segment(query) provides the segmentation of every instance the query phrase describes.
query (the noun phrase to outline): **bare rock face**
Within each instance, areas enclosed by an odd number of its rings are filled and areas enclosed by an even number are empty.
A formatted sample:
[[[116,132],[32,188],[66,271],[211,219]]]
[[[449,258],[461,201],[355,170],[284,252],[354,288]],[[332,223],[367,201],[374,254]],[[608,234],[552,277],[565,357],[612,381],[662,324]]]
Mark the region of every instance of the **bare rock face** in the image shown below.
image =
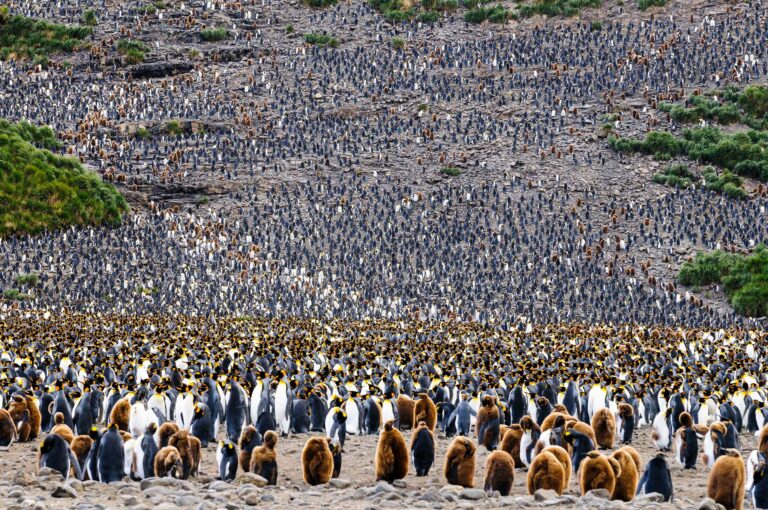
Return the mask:
[[[186,73],[190,71],[194,68],[192,63],[180,61],[163,61],[159,62],[154,62],[144,63],[133,66],[129,69],[131,76],[135,79],[162,78],[163,77]]]

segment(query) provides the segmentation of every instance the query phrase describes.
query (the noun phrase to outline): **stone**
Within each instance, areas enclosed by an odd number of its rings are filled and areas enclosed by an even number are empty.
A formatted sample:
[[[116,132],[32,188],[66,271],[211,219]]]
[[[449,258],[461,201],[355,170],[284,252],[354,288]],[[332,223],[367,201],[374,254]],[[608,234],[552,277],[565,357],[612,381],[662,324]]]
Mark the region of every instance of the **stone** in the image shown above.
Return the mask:
[[[588,491],[585,495],[586,498],[599,499],[610,500],[610,493],[605,489],[595,489]]]
[[[255,506],[261,503],[261,498],[259,494],[255,493],[252,493],[247,495],[244,499],[245,504],[249,506]]]
[[[162,61],[160,62],[144,63],[136,65],[130,68],[130,72],[133,78],[160,78],[173,75],[186,73],[192,70],[194,66],[188,62],[175,62],[171,61],[167,62]]]
[[[459,494],[459,498],[468,500],[477,501],[485,498],[486,496],[484,489],[480,489],[464,488]]]
[[[65,484],[61,484],[56,487],[50,495],[54,498],[76,498],[78,495],[77,491],[70,486]]]
[[[36,482],[35,476],[30,473],[22,470],[17,470],[13,478],[13,484],[24,487],[27,486],[34,485]]]
[[[664,496],[661,494],[653,492],[655,493],[642,494],[635,497],[633,501],[635,503],[650,502],[659,503],[664,502]]]
[[[275,498],[273,494],[269,493],[266,493],[261,495],[261,501],[266,502],[274,502],[275,500]]]
[[[175,495],[176,491],[171,487],[156,486],[148,488],[143,492],[146,497],[156,497],[169,498]]]
[[[698,506],[698,510],[719,510],[723,507],[711,498],[707,497],[700,502]]]
[[[84,486],[82,482],[74,478],[70,478],[66,483],[66,484],[77,492],[79,493],[84,491],[85,490]]]
[[[127,507],[134,507],[138,505],[139,504],[139,500],[136,496],[130,495],[132,496],[125,497],[123,500],[123,505]]]
[[[551,500],[560,498],[556,491],[552,490],[544,489],[537,489],[534,494],[534,501],[539,502]]]
[[[401,488],[407,488],[408,485],[406,481],[404,480],[394,480],[392,484],[394,487]]]
[[[175,502],[176,506],[191,506],[197,503],[199,499],[192,495],[181,495],[176,497]]]
[[[245,472],[247,473],[242,473],[235,478],[235,484],[240,485],[249,483],[254,485],[258,487],[263,487],[267,485],[267,480],[259,475],[252,473]]]
[[[221,492],[230,491],[234,489],[231,484],[224,481],[216,481],[209,484],[205,489],[213,491]]]
[[[330,487],[338,489],[344,489],[348,488],[352,486],[352,481],[347,479],[334,478],[329,481],[327,485]]]

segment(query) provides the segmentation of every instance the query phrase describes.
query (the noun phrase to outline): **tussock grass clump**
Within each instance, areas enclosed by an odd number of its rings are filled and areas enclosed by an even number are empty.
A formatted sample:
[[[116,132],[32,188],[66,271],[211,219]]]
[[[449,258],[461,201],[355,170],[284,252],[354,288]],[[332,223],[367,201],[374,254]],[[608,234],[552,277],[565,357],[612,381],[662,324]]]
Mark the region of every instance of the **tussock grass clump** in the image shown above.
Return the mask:
[[[304,39],[307,44],[319,46],[328,46],[334,48],[338,47],[338,42],[336,38],[331,35],[326,34],[314,33],[305,34]]]
[[[38,128],[27,123],[12,124],[0,119],[0,236],[36,234],[45,230],[53,230],[73,225],[119,224],[128,207],[122,195],[111,185],[104,182],[95,173],[85,170],[78,160],[57,155],[42,147],[55,148],[59,145],[49,127]]]
[[[461,175],[461,171],[459,168],[447,166],[445,166],[440,169],[441,174],[448,176],[455,177]]]
[[[517,13],[518,17],[530,17],[536,15],[541,15],[551,17],[560,15],[570,17],[578,15],[583,8],[600,7],[603,0],[537,0],[533,2],[519,5]]]
[[[213,29],[204,29],[200,31],[200,36],[203,41],[210,42],[216,42],[221,41],[229,37],[229,31],[223,28],[215,28]]]
[[[694,176],[690,171],[687,165],[682,164],[668,166],[663,172],[656,173],[653,178],[653,181],[659,184],[685,189],[691,186]]]
[[[53,54],[63,52],[70,53],[82,48],[84,39],[88,37],[92,31],[91,27],[81,26],[69,26],[51,23],[22,16],[10,16],[7,6],[1,6],[0,11],[0,59],[5,60],[11,58],[32,60],[36,63],[47,65],[48,57]]]
[[[745,316],[754,317],[760,317],[768,315],[768,249],[763,245],[759,245],[751,255],[734,254],[717,251],[697,254],[694,260],[683,264],[678,275],[678,281],[682,284],[688,286],[700,286],[716,284],[722,284],[729,301],[735,312]]]

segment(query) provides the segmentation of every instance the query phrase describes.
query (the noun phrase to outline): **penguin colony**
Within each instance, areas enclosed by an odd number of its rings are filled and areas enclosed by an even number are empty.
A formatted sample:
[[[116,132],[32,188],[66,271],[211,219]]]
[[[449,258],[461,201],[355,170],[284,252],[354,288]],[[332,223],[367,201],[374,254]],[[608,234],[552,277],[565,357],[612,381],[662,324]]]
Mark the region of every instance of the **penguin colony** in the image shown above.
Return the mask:
[[[4,335],[0,427],[0,445],[5,451],[27,441],[39,441],[37,466],[54,468],[66,477],[112,482],[156,476],[194,479],[200,474],[203,449],[215,449],[216,466],[209,466],[221,480],[232,481],[242,472],[256,473],[272,485],[280,485],[279,441],[289,433],[308,435],[298,458],[306,484],[319,485],[343,474],[344,445],[350,435],[369,437],[376,442],[375,479],[391,483],[409,476],[428,476],[435,466],[438,436],[450,438],[439,475],[448,483],[511,494],[517,479],[528,494],[546,488],[559,494],[604,489],[616,500],[631,501],[636,494],[658,492],[668,501],[675,496],[670,464],[709,471],[708,495],[728,508],[742,508],[746,497],[761,509],[768,499],[766,472],[768,433],[763,356],[768,350],[768,337],[759,331],[716,331],[567,325],[538,330],[485,328],[475,324],[292,321],[178,318],[185,328],[148,317],[69,314],[67,329],[44,313],[13,313],[0,319]],[[742,459],[739,449],[743,433],[755,434],[757,448]],[[651,445],[660,453],[644,464],[633,444]],[[63,351],[49,342],[65,334],[74,344]]]

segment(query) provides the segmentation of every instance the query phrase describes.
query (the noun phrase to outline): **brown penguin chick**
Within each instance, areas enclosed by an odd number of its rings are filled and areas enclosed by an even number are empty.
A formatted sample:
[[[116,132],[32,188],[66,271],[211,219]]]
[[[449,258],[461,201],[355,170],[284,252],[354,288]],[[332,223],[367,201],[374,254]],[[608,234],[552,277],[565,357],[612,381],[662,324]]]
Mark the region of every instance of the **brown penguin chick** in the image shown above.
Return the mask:
[[[545,450],[535,456],[529,467],[526,481],[528,493],[532,496],[538,489],[553,490],[560,496],[567,487],[566,482],[566,475],[562,464],[554,454]]]
[[[376,451],[375,462],[376,481],[383,480],[391,483],[395,480],[402,479],[407,475],[409,467],[409,452],[404,438],[399,430],[395,428],[393,420],[390,420],[385,423],[384,428],[380,435]]]
[[[86,459],[94,442],[94,441],[89,435],[79,435],[74,437],[70,444],[70,449],[78,460],[79,464],[84,467]]]
[[[501,440],[500,449],[510,454],[511,455],[516,466],[523,466],[522,461],[520,458],[520,447],[521,439],[525,432],[519,424],[513,424],[508,427]]]
[[[765,425],[760,431],[758,435],[758,441],[757,439],[756,449],[762,453],[768,454],[768,425]]]
[[[710,425],[707,433],[711,435],[714,445],[714,456],[716,457],[719,455],[720,441],[727,434],[727,428],[725,424],[721,422],[715,422]],[[702,455],[702,460],[704,464],[709,465],[709,456],[705,451]],[[759,451],[761,444],[761,437],[758,437],[757,448]]]
[[[332,478],[333,470],[333,455],[329,446],[329,439],[317,436],[308,438],[302,451],[301,457],[302,465],[303,478],[306,483],[310,485],[318,485],[327,483]]]
[[[191,448],[192,460],[192,464],[191,475],[197,477],[199,473],[199,469],[201,461],[202,455],[201,451],[202,447],[200,439],[193,435],[190,435],[189,438]]]
[[[615,487],[617,474],[620,474],[620,467],[618,463],[615,459],[610,459],[602,455],[598,451],[594,450],[587,454],[587,456],[582,462],[579,470],[581,495],[584,495],[591,490],[600,489],[606,489],[611,495]]]
[[[555,456],[563,467],[564,473],[564,490],[568,488],[570,485],[573,469],[571,458],[566,449],[560,446],[555,445],[551,445],[542,450],[544,452],[548,452]]]
[[[477,413],[475,428],[477,433],[478,440],[478,444],[482,444],[489,451],[493,451],[499,443],[499,410],[495,400],[492,396],[487,395],[483,397]]]
[[[416,402],[406,395],[401,393],[397,398],[396,401],[398,412],[400,428],[404,430],[412,428],[414,423],[415,407]]]
[[[484,491],[499,491],[502,496],[507,496],[510,492],[514,481],[515,465],[511,455],[503,451],[499,450],[491,453],[487,458],[484,485]]]
[[[553,407],[553,412],[559,413],[567,416],[571,416],[564,404],[555,404]]]
[[[419,393],[419,399],[415,401],[414,414],[414,422],[413,420],[414,427],[421,421],[425,422],[427,427],[434,433],[437,421],[437,407],[427,393]]]
[[[119,431],[128,431],[131,409],[131,405],[128,399],[124,398],[117,401],[111,411],[109,420],[109,424],[116,424]]]
[[[474,487],[475,457],[476,447],[472,441],[465,437],[455,437],[449,446],[445,456],[444,469],[444,474],[449,484],[458,485],[469,488]]]
[[[627,450],[622,448],[614,452],[611,457],[618,462],[620,469],[611,495],[611,499],[627,502],[631,501],[635,496],[639,479],[639,475],[638,468],[633,457]]]
[[[643,472],[642,467],[642,463],[641,458],[637,450],[631,446],[626,445],[620,448],[616,451],[622,451],[627,453],[632,459],[635,465],[637,473],[640,475]]]
[[[559,412],[551,412],[542,422],[540,427],[542,432],[547,430],[561,426],[564,426],[569,416],[567,414]]]
[[[180,430],[177,424],[173,422],[168,421],[163,423],[159,428],[158,432],[159,448],[162,448],[169,445],[169,439],[176,433]]]
[[[74,434],[70,427],[64,423],[64,417],[63,413],[57,412],[54,416],[54,422],[55,424],[52,428],[50,432],[52,434],[56,434],[62,437],[67,443],[71,444],[74,437]]]
[[[245,472],[249,472],[250,466],[250,457],[251,459],[252,448],[249,446],[253,440],[254,436],[258,433],[257,429],[252,425],[248,425],[242,432],[239,442],[239,464]]]
[[[29,419],[30,431],[28,440],[32,440],[37,438],[41,431],[41,425],[42,417],[36,400],[33,396],[25,395],[25,398],[27,402],[27,409],[29,412]]]
[[[30,412],[28,405],[28,400],[22,395],[18,394],[13,396],[12,400],[10,402],[7,410],[17,428],[17,442],[26,442],[32,438],[32,428]],[[38,423],[38,430],[39,428],[39,421]]]
[[[279,437],[275,431],[267,431],[264,435],[263,444],[253,449],[250,462],[250,472],[261,476],[267,480],[268,485],[276,485],[278,473],[275,448]]]
[[[180,478],[183,473],[183,465],[181,457],[177,449],[171,446],[166,446],[159,450],[155,457],[154,464],[154,468],[155,476],[159,478],[169,477],[176,478]]]
[[[186,480],[191,476],[194,465],[194,455],[192,449],[192,443],[190,433],[186,430],[180,430],[169,438],[168,445],[175,448],[179,453],[183,468],[181,478]]]
[[[17,428],[9,412],[3,409],[0,409],[0,447],[7,449],[18,437]]]
[[[709,476],[707,488],[707,495],[716,502],[724,506],[728,510],[742,510],[743,506],[745,491],[745,469],[743,460],[738,450],[732,449],[727,449],[716,461],[713,466]]]
[[[134,437],[129,433],[131,432],[123,431],[119,431],[119,433],[122,438],[124,442],[130,441]]]
[[[594,429],[590,425],[580,421],[571,421],[567,421],[565,426],[565,430],[571,429],[586,435],[592,440],[593,444],[597,445],[596,435]]]
[[[608,408],[603,408],[596,411],[593,416],[591,422],[592,429],[594,430],[597,446],[604,449],[612,449],[616,431],[616,425],[614,416]]]

